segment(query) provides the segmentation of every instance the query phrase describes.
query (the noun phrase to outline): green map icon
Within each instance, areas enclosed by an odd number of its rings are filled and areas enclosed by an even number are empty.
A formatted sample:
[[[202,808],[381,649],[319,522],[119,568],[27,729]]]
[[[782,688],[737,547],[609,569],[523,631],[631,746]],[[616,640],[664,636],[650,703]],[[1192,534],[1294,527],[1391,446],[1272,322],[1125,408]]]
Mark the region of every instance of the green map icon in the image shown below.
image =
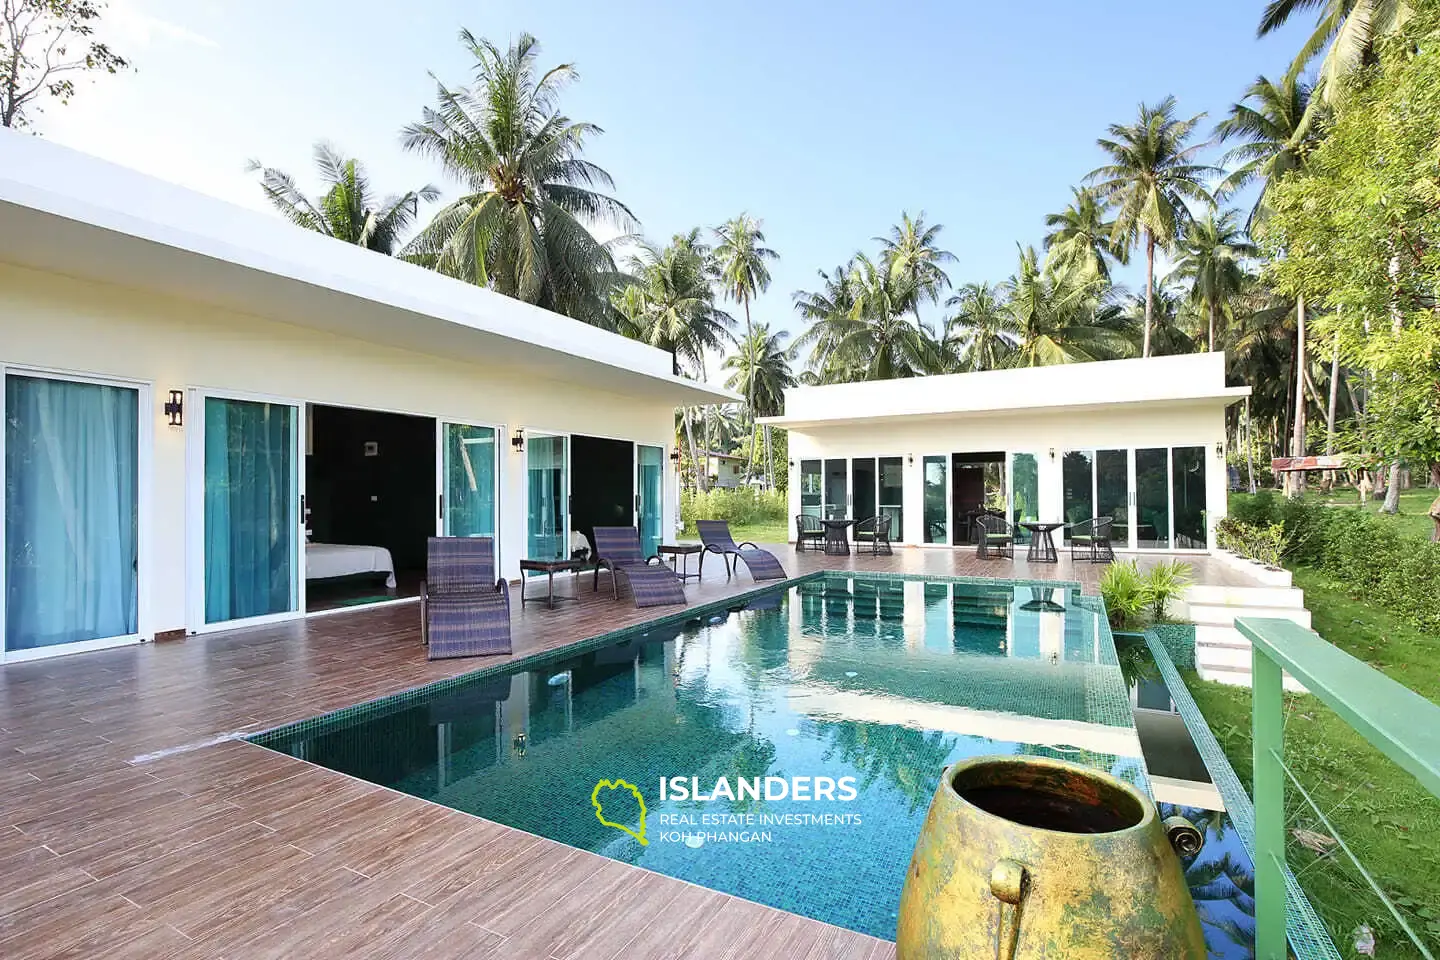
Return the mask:
[[[642,845],[649,845],[645,836],[646,826],[646,806],[642,795],[638,788],[622,779],[599,781],[592,792],[591,801],[597,819],[601,824],[624,832],[635,838]],[[611,791],[621,789],[628,790],[638,804],[640,813],[637,830],[626,825],[606,819],[603,812],[603,803],[600,795],[602,788]]]

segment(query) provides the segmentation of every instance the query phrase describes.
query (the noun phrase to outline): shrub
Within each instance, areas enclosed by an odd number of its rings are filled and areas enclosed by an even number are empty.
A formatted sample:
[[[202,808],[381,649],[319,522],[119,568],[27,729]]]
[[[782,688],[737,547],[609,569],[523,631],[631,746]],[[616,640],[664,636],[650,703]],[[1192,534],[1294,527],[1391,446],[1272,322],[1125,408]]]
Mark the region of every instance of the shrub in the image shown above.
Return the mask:
[[[717,488],[699,494],[689,490],[683,492],[681,499],[681,520],[687,528],[693,529],[695,519],[707,519],[725,520],[734,525],[751,525],[761,523],[785,522],[788,503],[786,495],[778,491],[758,491],[747,488]]]
[[[1105,604],[1110,625],[1115,629],[1125,629],[1138,626],[1147,604],[1147,598],[1144,581],[1135,560],[1124,562],[1114,562],[1107,567],[1099,582],[1099,589]]]
[[[1288,543],[1283,523],[1254,523],[1238,520],[1233,517],[1226,517],[1217,524],[1216,531],[1217,545],[1247,558],[1258,561],[1272,567],[1280,567]]]
[[[1149,572],[1144,581],[1144,589],[1153,622],[1165,622],[1168,618],[1168,606],[1170,601],[1180,596],[1192,581],[1190,564],[1179,561],[1157,564]]]

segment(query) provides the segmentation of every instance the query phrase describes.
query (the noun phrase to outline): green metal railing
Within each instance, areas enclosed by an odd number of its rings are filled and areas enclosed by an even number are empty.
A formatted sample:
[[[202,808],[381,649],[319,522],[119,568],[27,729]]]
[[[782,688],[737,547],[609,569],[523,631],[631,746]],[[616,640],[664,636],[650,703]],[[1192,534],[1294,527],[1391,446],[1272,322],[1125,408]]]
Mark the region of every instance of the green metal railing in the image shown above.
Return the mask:
[[[1440,797],[1440,707],[1365,663],[1338,649],[1310,630],[1284,619],[1238,618],[1234,624],[1253,646],[1253,792],[1255,815],[1254,869],[1257,960],[1286,960],[1286,930],[1285,792],[1287,779],[1316,814],[1373,891],[1425,958],[1434,959],[1388,896],[1358,860],[1283,761],[1284,714],[1283,675],[1288,672],[1376,748],[1416,778],[1433,795]]]

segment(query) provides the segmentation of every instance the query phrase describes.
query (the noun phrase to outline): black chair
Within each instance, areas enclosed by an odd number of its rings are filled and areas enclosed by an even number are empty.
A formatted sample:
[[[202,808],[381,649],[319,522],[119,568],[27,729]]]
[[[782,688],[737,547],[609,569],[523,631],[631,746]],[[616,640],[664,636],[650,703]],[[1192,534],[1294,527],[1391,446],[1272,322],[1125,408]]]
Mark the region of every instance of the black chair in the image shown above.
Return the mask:
[[[796,543],[796,550],[804,550],[807,542],[813,546],[817,545],[823,545],[824,535],[824,528],[819,518],[808,514],[800,514],[795,517],[797,530]]]
[[[993,556],[1013,558],[1015,534],[1013,526],[1003,517],[992,514],[985,514],[976,518],[977,533],[976,540],[977,549],[976,556],[980,559],[989,559]]]
[[[871,555],[892,555],[890,536],[891,518],[887,515],[880,515],[863,520],[856,524],[854,535],[858,552],[860,543],[869,542]]]
[[[1114,555],[1111,540],[1114,519],[1110,517],[1095,517],[1088,520],[1071,525],[1067,534],[1069,539],[1072,560],[1085,559],[1091,562],[1110,562],[1114,560]]]

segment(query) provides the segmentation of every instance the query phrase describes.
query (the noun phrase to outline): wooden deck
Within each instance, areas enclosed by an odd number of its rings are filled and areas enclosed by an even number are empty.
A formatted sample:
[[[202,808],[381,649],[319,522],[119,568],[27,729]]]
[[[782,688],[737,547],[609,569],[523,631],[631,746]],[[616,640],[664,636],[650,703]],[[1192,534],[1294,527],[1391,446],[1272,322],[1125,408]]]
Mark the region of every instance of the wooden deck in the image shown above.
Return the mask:
[[[43,957],[199,958],[464,956],[472,958],[891,957],[894,945],[655,874],[307,764],[232,738],[489,665],[495,659],[427,662],[419,642],[416,606],[409,604],[309,618],[305,621],[0,667],[0,955],[10,960]],[[827,568],[969,575],[1073,579],[1094,585],[1098,567],[977,561],[969,551],[900,549],[892,558],[828,557],[776,548],[792,573]],[[562,646],[655,616],[592,591],[586,579],[578,603],[514,605],[516,655]],[[703,603],[754,588],[746,574],[727,584],[712,558],[705,581],[686,587],[692,603]],[[1199,580],[1221,583],[1224,571],[1203,566]]]

